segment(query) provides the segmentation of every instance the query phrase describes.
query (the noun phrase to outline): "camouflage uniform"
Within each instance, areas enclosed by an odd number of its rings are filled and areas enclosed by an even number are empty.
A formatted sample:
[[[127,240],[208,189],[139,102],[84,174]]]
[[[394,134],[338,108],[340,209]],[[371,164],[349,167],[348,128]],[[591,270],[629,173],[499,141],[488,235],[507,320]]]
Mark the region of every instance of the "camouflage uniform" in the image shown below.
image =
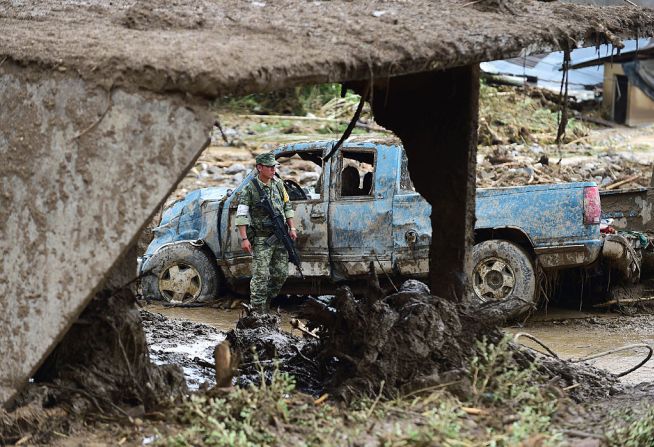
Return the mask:
[[[288,254],[282,242],[276,240],[271,246],[265,242],[273,233],[270,216],[259,205],[259,192],[251,181],[243,189],[240,194],[239,203],[235,224],[238,226],[243,225],[248,225],[248,236],[252,244],[253,252],[252,277],[250,283],[250,298],[253,309],[259,312],[266,312],[270,300],[278,294],[288,275]],[[277,178],[271,179],[270,184],[266,186],[256,175],[252,182],[258,182],[264,193],[268,195],[274,208],[284,215],[285,219],[295,217],[289,198],[282,181]],[[241,205],[247,206],[247,214],[242,210]]]

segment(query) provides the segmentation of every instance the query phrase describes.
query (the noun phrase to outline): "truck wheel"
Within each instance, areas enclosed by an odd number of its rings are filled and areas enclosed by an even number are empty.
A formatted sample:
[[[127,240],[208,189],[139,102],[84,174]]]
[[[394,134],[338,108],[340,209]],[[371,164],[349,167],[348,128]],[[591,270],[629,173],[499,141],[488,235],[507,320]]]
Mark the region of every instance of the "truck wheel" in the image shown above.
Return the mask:
[[[512,319],[536,308],[537,302],[535,270],[530,255],[522,248],[511,242],[503,240],[490,240],[474,245],[472,255],[473,265],[472,280],[474,295],[481,303],[496,306],[507,319]]]
[[[141,281],[144,297],[157,300],[181,303],[204,302],[213,300],[217,295],[219,284],[219,274],[215,259],[204,251],[189,244],[177,244],[163,247],[148,260],[143,269],[150,272]]]

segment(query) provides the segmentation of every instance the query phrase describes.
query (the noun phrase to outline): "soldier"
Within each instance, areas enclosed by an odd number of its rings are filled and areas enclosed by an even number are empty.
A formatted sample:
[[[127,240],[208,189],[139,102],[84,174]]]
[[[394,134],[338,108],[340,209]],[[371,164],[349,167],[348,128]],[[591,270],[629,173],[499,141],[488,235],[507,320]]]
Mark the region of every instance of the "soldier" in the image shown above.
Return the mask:
[[[296,241],[297,233],[293,223],[294,212],[282,180],[275,178],[276,161],[272,152],[259,155],[255,158],[257,174],[253,180],[244,187],[241,193],[236,215],[236,222],[241,240],[241,248],[253,255],[252,274],[250,285],[250,294],[252,310],[258,313],[267,313],[270,300],[277,295],[288,275],[288,254],[282,242],[278,240],[270,244],[265,241],[273,234],[270,217],[259,205],[259,192],[253,182],[258,182],[263,192],[269,197],[273,207],[285,217],[290,238]]]

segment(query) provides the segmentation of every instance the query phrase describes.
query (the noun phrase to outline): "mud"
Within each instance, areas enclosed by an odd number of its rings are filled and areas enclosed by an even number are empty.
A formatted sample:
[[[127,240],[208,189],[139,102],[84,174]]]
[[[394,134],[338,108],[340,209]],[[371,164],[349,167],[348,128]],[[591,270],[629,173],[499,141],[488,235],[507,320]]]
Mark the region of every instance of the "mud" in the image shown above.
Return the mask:
[[[164,407],[181,398],[188,392],[181,369],[175,365],[153,366],[146,343],[146,339],[134,296],[129,290],[124,289],[112,296],[102,292],[92,300],[77,321],[35,374],[30,384],[18,394],[9,412],[0,411],[0,443],[15,442],[27,433],[32,433],[31,443],[47,443],[59,427],[72,425],[76,420],[129,420],[133,417],[142,417],[146,412]]]
[[[299,378],[301,389],[317,391],[320,378],[301,381],[301,377],[306,376],[308,372],[294,367],[293,359],[299,356],[296,346],[302,350],[304,341],[301,333],[292,327],[291,321],[296,317],[294,307],[274,311],[274,315],[267,324],[255,326],[251,319],[240,320],[246,314],[241,310],[233,310],[208,307],[188,308],[166,307],[161,304],[143,304],[141,311],[144,329],[150,350],[150,357],[156,365],[172,364],[180,366],[190,390],[206,389],[215,386],[214,348],[227,337],[242,357],[241,373],[233,383],[243,385],[253,382],[259,383],[260,370],[251,347],[256,347],[258,357],[268,370],[273,366],[273,359],[278,359],[282,370],[293,373]]]
[[[442,374],[456,375],[472,352],[476,335],[486,328],[479,322],[461,315],[454,304],[425,293],[423,288],[417,287],[414,281],[409,281],[401,287],[399,292],[384,298],[378,290],[371,289],[367,296],[355,298],[347,287],[339,289],[332,303],[333,310],[316,303],[304,313],[310,320],[310,325],[320,323],[321,352],[318,358],[323,364],[330,364],[335,370],[327,385],[346,400],[357,394],[373,394],[379,392],[380,383],[384,382],[384,395],[391,396],[401,391],[431,385],[427,382],[439,382]],[[468,336],[462,337],[464,326]]]
[[[140,405],[146,410],[154,408],[172,397],[180,396],[187,391],[183,378],[179,370],[173,365],[153,367],[148,352],[145,336],[133,294],[126,289],[111,296],[98,296],[88,306],[75,324],[34,376],[34,382],[52,384],[54,392],[51,398],[56,402],[65,403],[73,413],[83,414],[97,411],[112,414],[117,410],[116,405],[134,406]]]
[[[330,305],[310,299],[298,316],[294,308],[261,320],[228,310],[207,308],[182,309],[148,305],[143,317],[153,360],[157,363],[174,363],[182,366],[190,389],[202,389],[214,386],[213,348],[226,337],[241,358],[241,365],[234,383],[241,386],[260,382],[261,378],[268,379],[275,368],[294,376],[300,390],[316,395],[326,391],[346,399],[358,394],[378,394],[381,380],[388,395],[447,381],[462,381],[463,386],[453,392],[465,394],[465,375],[461,373],[475,349],[475,342],[483,333],[497,340],[501,333],[488,328],[497,316],[485,309],[472,309],[460,314],[451,303],[430,295],[426,286],[418,281],[407,281],[400,292],[386,297],[354,296],[347,288],[341,289]],[[614,314],[585,314],[551,311],[547,314],[539,313],[525,327],[505,329],[511,333],[526,332],[538,337],[563,359],[577,358],[630,343],[650,343],[654,337],[654,326],[649,316],[627,317]],[[619,379],[612,376],[638,363],[645,353],[642,349],[625,352],[580,364],[571,364],[521,349],[516,344],[517,356],[525,364],[537,359],[540,371],[561,388],[572,387],[569,394],[578,401],[608,397],[623,392],[623,386],[651,379],[652,368],[650,362],[634,373]],[[305,336],[290,325],[295,316],[309,318],[300,322],[315,330],[320,340]],[[538,347],[524,338],[520,343],[530,347]]]
[[[465,398],[470,392],[466,371],[470,360],[477,352],[477,342],[484,338],[497,344],[503,333],[493,327],[493,321],[471,308],[463,309],[452,303],[429,294],[425,285],[415,281],[407,281],[398,292],[385,297],[373,288],[365,295],[355,297],[348,287],[341,287],[329,305],[310,299],[299,314],[306,319],[308,328],[314,328],[319,338],[296,336],[279,329],[279,316],[268,315],[263,318],[247,316],[239,320],[235,329],[227,333],[227,338],[242,362],[234,382],[241,386],[269,379],[275,369],[291,374],[295,379],[299,390],[315,395],[325,392],[346,402],[357,396],[382,395],[389,398],[415,390],[448,383],[450,392]],[[515,361],[526,368],[534,362],[538,374],[544,376],[550,385],[562,390],[575,401],[580,402],[612,396],[622,392],[623,386],[616,376],[591,364],[577,364],[546,356],[516,344],[512,346]]]
[[[181,368],[188,387],[191,391],[215,385],[215,375],[213,353],[215,346],[225,339],[225,333],[215,328],[207,325],[186,320],[180,320],[169,318],[161,314],[145,310],[141,310],[143,325],[150,351],[150,357],[153,363],[157,365],[174,364]]]
[[[311,394],[319,394],[324,388],[324,382],[334,369],[315,361],[318,354],[318,342],[314,339],[307,339],[279,329],[280,316],[269,314],[260,317],[255,314],[242,317],[235,329],[227,333],[227,339],[241,360],[238,374],[235,381],[237,385],[244,386],[252,383],[259,384],[262,380],[269,381],[275,369],[294,376],[298,389]]]
[[[56,1],[46,2],[34,1],[10,2],[0,1],[0,61],[7,57],[21,64],[35,64],[63,71],[77,72],[87,79],[107,85],[126,85],[156,91],[176,91],[212,97],[278,89],[302,84],[367,79],[383,80],[389,76],[455,67],[487,60],[520,56],[521,52],[552,51],[584,40],[588,46],[611,42],[620,44],[620,38],[654,35],[654,13],[647,9],[627,6],[608,9],[531,0],[480,2],[433,0],[379,0],[311,2],[292,0],[262,2],[158,1],[99,0],[74,2]]]

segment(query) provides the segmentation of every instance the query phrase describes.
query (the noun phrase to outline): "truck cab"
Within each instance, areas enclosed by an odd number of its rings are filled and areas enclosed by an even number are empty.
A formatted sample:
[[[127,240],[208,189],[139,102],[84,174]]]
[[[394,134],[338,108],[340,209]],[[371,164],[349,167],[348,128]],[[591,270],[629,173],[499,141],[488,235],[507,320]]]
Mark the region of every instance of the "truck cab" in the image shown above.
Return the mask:
[[[373,142],[350,139],[325,163],[324,158],[334,145],[331,141],[293,144],[277,149],[274,154],[283,167],[292,160],[312,167],[314,174],[302,186],[289,178],[284,181],[295,210],[295,223],[299,231],[296,243],[306,281],[299,282],[299,272],[290,264],[288,286],[298,293],[322,293],[328,285],[365,278],[372,266],[380,277],[421,278],[427,275],[429,267],[429,250],[432,234],[431,206],[414,189],[408,173],[406,154],[398,141]],[[476,201],[475,247],[473,251],[472,286],[479,300],[506,300],[515,295],[517,300],[533,306],[536,299],[536,268],[553,269],[581,266],[593,263],[601,253],[602,245],[599,229],[600,209],[597,188],[594,183],[568,183],[478,190]],[[236,289],[246,287],[250,274],[251,256],[242,250],[235,222],[236,207],[242,189],[256,175],[254,169],[233,192],[210,188],[191,193],[171,211],[164,214],[166,221],[154,231],[157,236],[144,255],[143,268],[150,268],[158,278],[167,267],[158,254],[162,248],[192,243],[212,261],[220,282]],[[157,285],[151,280],[149,291],[157,296]]]

